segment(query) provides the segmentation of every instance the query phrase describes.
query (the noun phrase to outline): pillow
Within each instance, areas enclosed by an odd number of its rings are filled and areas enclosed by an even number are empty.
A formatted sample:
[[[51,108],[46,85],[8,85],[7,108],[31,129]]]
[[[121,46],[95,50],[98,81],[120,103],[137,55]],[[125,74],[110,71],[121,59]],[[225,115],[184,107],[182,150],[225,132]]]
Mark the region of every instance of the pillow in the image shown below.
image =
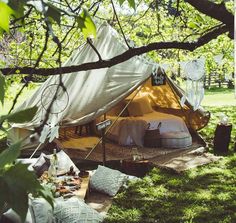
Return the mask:
[[[31,199],[31,203],[30,208],[32,211],[33,218],[35,223],[53,223],[54,221],[53,214],[53,210],[51,205],[43,198],[34,198],[36,199]]]
[[[39,177],[45,172],[43,171],[47,171],[50,165],[50,159],[46,157],[47,156],[43,153],[41,153],[41,154],[37,160],[32,167],[33,167],[34,171],[35,171],[37,176]]]
[[[19,215],[12,209],[9,209],[8,211],[3,214],[3,219],[0,219],[1,220],[3,220],[0,222],[4,222],[11,223],[9,222],[16,223],[22,223],[22,222]],[[34,222],[30,211],[28,210],[25,221],[24,223],[30,223]]]
[[[104,217],[81,200],[76,197],[72,197],[71,199],[65,200],[60,198],[56,200],[54,210],[54,216],[55,222],[60,223],[78,223],[76,222],[85,223],[95,223],[102,222]]]
[[[124,174],[117,170],[115,170],[102,166],[99,165],[97,169],[90,179],[90,187],[95,190],[109,195],[110,196],[115,196],[116,194],[127,178],[127,175]]]
[[[142,108],[141,106],[143,114],[152,113],[153,111],[152,107],[150,103],[147,95],[143,97],[137,99],[142,106]]]
[[[141,106],[140,103],[135,100],[133,100],[128,106],[129,117],[130,116],[143,116],[142,108],[142,104]]]
[[[114,116],[118,116],[122,110],[123,110],[126,105],[125,101],[122,101],[118,103],[112,108],[107,112],[107,115]],[[121,117],[128,117],[129,115],[128,111],[126,108],[121,115]]]
[[[143,116],[145,114],[153,112],[153,110],[149,101],[148,96],[142,96],[144,97],[140,97],[135,99],[130,103],[128,107],[128,111],[130,116]]]
[[[75,172],[79,172],[79,170],[75,165],[68,155],[62,150],[61,151],[57,153],[58,161],[58,172],[66,172],[70,171],[70,168],[72,165]],[[46,155],[47,158],[51,159],[52,155],[52,154],[50,155]]]

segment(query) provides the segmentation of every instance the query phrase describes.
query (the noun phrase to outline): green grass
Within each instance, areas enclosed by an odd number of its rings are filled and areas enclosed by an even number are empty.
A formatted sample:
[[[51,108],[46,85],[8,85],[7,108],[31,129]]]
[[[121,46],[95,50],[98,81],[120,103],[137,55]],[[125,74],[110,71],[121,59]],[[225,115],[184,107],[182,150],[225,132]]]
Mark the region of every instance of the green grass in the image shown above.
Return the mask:
[[[236,100],[235,93],[234,89],[218,88],[212,88],[214,89],[206,90],[205,91],[205,95],[203,100],[202,103],[203,106],[236,106]]]
[[[128,188],[123,188],[119,194],[115,198],[107,218],[105,222],[134,222],[147,222],[170,223],[215,223],[226,222],[231,223],[236,222],[236,189],[235,185],[236,179],[236,156],[232,156],[226,159],[223,159],[215,163],[204,166],[187,171],[181,174],[178,174],[168,170],[154,168],[144,179],[130,183]]]
[[[236,106],[232,106],[214,107],[206,106],[204,107],[207,111],[208,109],[211,113],[211,117],[209,122],[207,126],[200,131],[200,134],[204,139],[207,143],[207,146],[211,152],[213,147],[213,142],[214,134],[216,127],[217,123],[219,123],[219,118],[220,114],[224,113],[229,119],[229,121],[232,125],[233,126],[231,134],[231,142],[229,147],[232,151],[236,140],[236,127],[235,129],[236,123]]]
[[[207,92],[205,98],[205,108],[211,112],[211,118],[209,123],[200,133],[207,143],[207,146],[210,152],[213,152],[213,142],[214,132],[219,119],[218,118],[220,113],[226,114],[233,125],[229,155],[224,157],[217,162],[192,169],[179,174],[169,170],[155,168],[144,178],[129,184],[128,188],[122,188],[115,198],[112,206],[105,221],[109,223],[141,222],[146,223],[152,222],[163,223],[236,223],[236,156],[233,151],[236,134],[236,106],[224,106],[228,104],[232,105],[236,102],[228,96],[233,95],[233,91],[231,90],[222,93],[222,90],[213,90]],[[214,101],[212,96],[215,97]]]

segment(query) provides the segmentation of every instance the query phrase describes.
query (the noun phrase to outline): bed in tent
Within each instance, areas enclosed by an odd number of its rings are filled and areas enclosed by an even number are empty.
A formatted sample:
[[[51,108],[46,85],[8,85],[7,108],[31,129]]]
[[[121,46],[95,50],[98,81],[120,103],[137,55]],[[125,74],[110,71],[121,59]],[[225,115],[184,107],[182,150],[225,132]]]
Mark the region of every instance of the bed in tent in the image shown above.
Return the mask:
[[[66,90],[59,88],[57,100],[52,106],[51,111],[57,111],[59,106],[60,112],[50,112],[46,125],[49,129],[48,136],[56,127],[65,130],[69,127],[78,126],[90,123],[105,114],[113,120],[117,117],[117,113],[112,115],[117,106],[130,98],[134,101],[142,95],[146,95],[151,106],[152,112],[145,114],[145,120],[150,127],[148,128],[155,128],[159,122],[163,123],[160,129],[161,134],[167,131],[178,131],[187,133],[201,129],[208,123],[209,117],[209,113],[201,109],[194,111],[190,103],[187,100],[183,106],[180,105],[180,99],[184,93],[178,86],[163,73],[166,80],[164,85],[158,86],[153,86],[152,81],[153,66],[158,67],[138,56],[136,56],[126,61],[109,68],[97,69],[93,70],[76,72],[62,75],[62,80],[65,86]],[[52,86],[58,84],[59,80],[58,76],[51,76],[38,88],[34,94],[14,111],[18,111],[33,106],[38,106],[38,111],[31,122],[21,124],[17,123],[12,123],[12,127],[8,135],[8,142],[13,143],[24,138],[23,147],[29,147],[33,146],[32,137],[25,137],[31,135],[32,131],[41,124],[45,117],[48,101],[43,101],[53,97],[46,90]],[[128,47],[121,41],[117,32],[107,24],[102,24],[98,30],[96,38],[93,43],[103,59],[108,59],[123,53]],[[85,45],[73,53],[71,57],[65,62],[63,66],[70,66],[98,60],[97,54],[89,44]],[[39,144],[40,134],[34,140],[35,144]],[[142,109],[148,109],[145,105]],[[119,121],[125,117],[119,117]],[[141,120],[139,116],[134,118]],[[134,93],[138,95],[133,97]]]

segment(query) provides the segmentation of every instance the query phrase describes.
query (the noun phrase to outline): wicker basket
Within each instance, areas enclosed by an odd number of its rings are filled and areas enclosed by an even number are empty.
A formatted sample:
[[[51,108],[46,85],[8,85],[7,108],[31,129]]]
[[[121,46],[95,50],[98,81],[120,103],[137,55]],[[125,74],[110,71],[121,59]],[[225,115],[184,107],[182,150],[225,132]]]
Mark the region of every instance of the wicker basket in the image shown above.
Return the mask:
[[[161,142],[160,129],[159,129],[161,125],[161,123],[159,123],[158,128],[153,130],[147,130],[145,131],[144,140],[144,146],[147,147],[161,147]]]

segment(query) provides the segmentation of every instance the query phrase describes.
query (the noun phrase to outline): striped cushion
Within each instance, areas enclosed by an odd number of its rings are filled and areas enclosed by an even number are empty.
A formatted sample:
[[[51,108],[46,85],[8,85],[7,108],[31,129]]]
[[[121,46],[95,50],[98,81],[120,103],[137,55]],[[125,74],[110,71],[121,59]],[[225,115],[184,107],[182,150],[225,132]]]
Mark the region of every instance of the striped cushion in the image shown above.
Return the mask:
[[[190,134],[186,132],[166,132],[161,134],[161,141],[162,147],[171,148],[184,148],[192,145],[192,138]]]

